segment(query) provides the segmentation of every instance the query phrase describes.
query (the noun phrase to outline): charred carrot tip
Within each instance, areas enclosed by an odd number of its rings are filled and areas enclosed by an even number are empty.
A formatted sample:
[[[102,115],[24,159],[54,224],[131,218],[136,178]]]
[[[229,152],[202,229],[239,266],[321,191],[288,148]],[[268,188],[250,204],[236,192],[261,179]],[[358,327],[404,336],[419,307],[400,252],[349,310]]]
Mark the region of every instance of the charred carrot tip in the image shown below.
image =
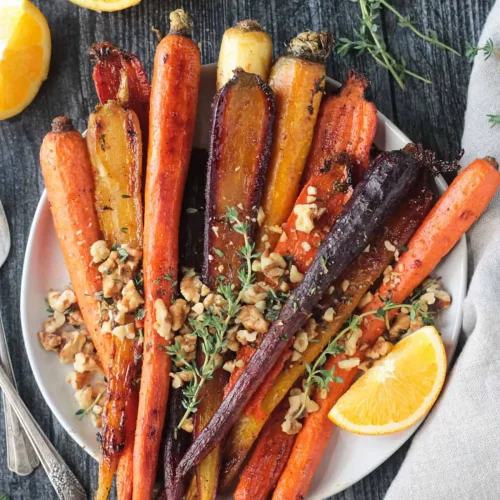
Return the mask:
[[[499,165],[497,161],[494,157],[490,156],[487,156],[483,158],[483,159],[491,164],[494,168],[498,170],[499,169]]]
[[[327,59],[331,52],[335,40],[332,33],[328,32],[315,32],[307,31],[299,34],[288,43],[287,54],[291,56],[312,61],[313,62],[323,63]]]
[[[263,31],[262,27],[261,26],[258,21],[249,19],[245,20],[243,20],[238,22],[235,26],[235,28],[239,29],[241,31],[248,32]]]
[[[188,13],[182,9],[178,9],[171,12],[169,18],[171,23],[170,26],[170,33],[184,36],[191,37],[193,27],[193,23],[192,19]]]
[[[353,86],[357,85],[365,92],[371,85],[371,83],[367,76],[361,72],[357,70],[350,70],[348,74],[346,79],[346,83],[344,87],[348,85]]]
[[[54,118],[52,122],[51,127],[53,133],[59,133],[68,132],[74,130],[73,123],[72,125],[72,121],[69,117],[63,116],[62,117],[58,117]]]

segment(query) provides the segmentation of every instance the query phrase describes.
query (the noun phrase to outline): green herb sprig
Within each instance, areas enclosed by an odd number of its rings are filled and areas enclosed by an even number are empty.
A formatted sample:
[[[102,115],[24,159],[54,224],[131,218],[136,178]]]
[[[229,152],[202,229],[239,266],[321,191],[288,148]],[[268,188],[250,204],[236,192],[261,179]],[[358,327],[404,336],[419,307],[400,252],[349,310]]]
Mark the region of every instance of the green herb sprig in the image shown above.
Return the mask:
[[[496,48],[491,38],[485,42],[483,46],[476,45],[470,42],[467,43],[466,56],[470,59],[471,63],[477,55],[482,52],[484,56],[484,60],[488,60],[492,55],[500,55],[500,49]]]
[[[75,414],[81,420],[89,413],[91,412],[94,407],[98,402],[104,393],[105,393],[106,389],[103,389],[97,396],[89,407],[85,409],[79,409]]]
[[[212,379],[215,372],[220,366],[220,358],[223,351],[228,345],[227,331],[230,324],[240,311],[240,305],[245,292],[255,281],[255,276],[252,270],[252,261],[261,255],[255,252],[254,244],[250,243],[249,236],[251,228],[249,224],[239,219],[237,210],[228,206],[225,217],[235,232],[243,236],[244,246],[238,251],[243,262],[238,271],[238,278],[240,282],[240,288],[237,295],[233,289],[232,284],[220,279],[217,291],[224,298],[225,302],[221,316],[210,311],[205,312],[202,320],[189,319],[193,331],[201,341],[201,349],[205,356],[203,364],[199,367],[195,361],[188,361],[184,351],[177,342],[165,349],[176,364],[181,366],[182,370],[192,374],[191,380],[183,388],[183,405],[186,410],[176,429],[181,429],[187,418],[197,410],[200,392],[206,381]]]
[[[339,39],[337,51],[340,55],[344,56],[351,52],[356,52],[358,56],[367,53],[381,66],[388,70],[403,91],[406,87],[403,81],[407,75],[426,83],[432,83],[430,80],[408,69],[403,58],[397,59],[388,49],[382,37],[379,33],[380,28],[379,23],[380,11],[383,6],[397,17],[399,26],[410,29],[416,36],[437,47],[460,56],[458,51],[440,41],[434,30],[428,36],[416,28],[409,16],[404,16],[386,0],[357,0],[361,11],[361,28],[355,31],[353,40],[344,37]]]

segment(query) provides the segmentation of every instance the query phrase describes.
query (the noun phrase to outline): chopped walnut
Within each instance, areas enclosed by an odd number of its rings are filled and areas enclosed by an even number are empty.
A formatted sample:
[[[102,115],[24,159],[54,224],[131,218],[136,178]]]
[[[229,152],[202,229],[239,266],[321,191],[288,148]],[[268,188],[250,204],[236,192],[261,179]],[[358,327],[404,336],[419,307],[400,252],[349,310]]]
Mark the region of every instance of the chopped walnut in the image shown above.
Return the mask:
[[[132,273],[136,271],[141,261],[143,254],[142,250],[134,248],[126,244],[120,246],[127,252],[128,256],[124,264],[123,264]]]
[[[234,371],[235,367],[235,361],[233,360],[223,363],[225,364],[222,367],[222,369],[230,373],[231,373]]]
[[[81,373],[85,372],[89,372],[100,371],[100,367],[93,356],[87,355],[80,352],[75,355],[74,370]]]
[[[79,308],[77,307],[72,309],[70,313],[66,315],[67,322],[71,325],[77,327],[82,326],[84,323],[83,317],[81,312]]]
[[[73,389],[78,390],[83,388],[88,382],[90,378],[90,372],[85,372],[81,373],[79,372],[73,371],[68,374],[66,378],[67,382],[71,385]]]
[[[302,424],[297,420],[293,419],[292,420],[288,419],[284,419],[286,420],[283,422],[281,427],[283,432],[289,435],[294,435],[299,433],[302,428]]]
[[[184,382],[180,377],[178,372],[174,373],[170,373],[170,377],[172,378],[172,388],[175,389],[181,388],[184,384]]]
[[[43,323],[44,332],[49,333],[54,333],[63,326],[66,320],[65,315],[58,311],[54,311],[53,316]]]
[[[136,334],[135,323],[128,323],[130,324],[116,326],[112,331],[112,335],[118,338],[122,342],[126,339],[131,340],[135,338]]]
[[[295,362],[301,359],[302,355],[302,353],[296,350],[293,350],[291,358],[292,363],[293,362]]]
[[[191,309],[192,313],[194,313],[195,317],[197,317],[203,314],[204,310],[204,306],[202,302],[197,302],[199,303],[194,304]]]
[[[240,344],[245,345],[252,342],[255,342],[257,338],[257,333],[255,332],[250,332],[246,330],[240,330],[236,333],[236,337]]]
[[[153,326],[157,333],[162,337],[168,340],[172,338],[172,319],[168,310],[163,300],[161,299],[156,299],[154,304],[155,312],[155,316],[156,320]]]
[[[176,331],[180,330],[184,323],[191,308],[187,304],[187,302],[183,299],[179,298],[170,306],[169,311],[172,318],[172,330]]]
[[[110,255],[110,251],[105,241],[103,240],[99,240],[91,245],[90,253],[92,257],[92,261],[97,264],[102,262],[106,260]]]
[[[44,332],[39,332],[38,335],[41,343],[43,347],[46,351],[58,351],[59,347],[61,344],[61,336],[57,334],[50,333]]]
[[[266,282],[261,281],[254,284],[244,290],[242,300],[246,304],[255,304],[259,302],[264,301],[267,297],[269,289],[270,291],[270,287]]]
[[[296,266],[292,265],[290,269],[290,282],[293,283],[300,283],[304,278],[304,274],[300,273]]]
[[[132,312],[136,311],[138,307],[144,303],[144,299],[137,290],[135,286],[134,280],[129,280],[125,286],[122,291],[122,299],[117,302],[117,307],[118,311],[126,313]]]
[[[356,367],[360,364],[360,359],[357,357],[352,357],[354,358],[350,358],[342,360],[338,362],[338,367],[341,369],[346,370],[350,370]]]
[[[261,257],[261,268],[264,275],[274,281],[275,281],[283,275],[286,268],[286,261],[280,254],[276,253],[270,253],[266,251]]]
[[[185,276],[182,280],[180,286],[180,290],[182,295],[186,301],[196,303],[200,301],[202,284],[201,280],[196,276]]]
[[[77,299],[73,291],[69,289],[67,289],[61,292],[57,291],[52,291],[48,293],[47,299],[50,306],[53,310],[58,312],[63,313],[71,306],[76,303]]]
[[[335,310],[331,307],[330,307],[324,312],[323,317],[323,319],[327,322],[333,322],[335,315]]]
[[[348,356],[352,356],[356,351],[358,342],[362,335],[362,330],[359,328],[355,328],[346,339],[344,345],[344,351]]]
[[[118,268],[119,256],[118,252],[114,250],[109,254],[107,259],[98,267],[98,271],[102,274],[108,274]]]
[[[393,346],[390,342],[386,341],[381,338],[379,338],[377,342],[370,348],[366,349],[365,353],[366,357],[375,360],[380,358],[388,354],[392,350]]]
[[[87,410],[94,402],[93,391],[91,386],[86,386],[75,392],[75,397],[81,409]]]
[[[305,404],[304,413],[307,414],[315,412],[319,410],[319,406],[315,401],[311,400],[308,394],[297,388],[295,388],[290,391],[290,395],[288,399],[289,403],[289,408],[285,417],[282,427],[283,432],[290,434],[295,434],[299,432],[302,426],[297,419],[303,417],[303,414],[297,414],[305,400]]]
[[[237,317],[241,322],[246,329],[255,331],[262,334],[267,332],[269,328],[270,324],[264,317],[262,313],[254,306],[250,305],[242,307]]]
[[[314,220],[318,218],[323,214],[325,210],[324,208],[318,209],[318,207],[314,202],[309,204],[298,204],[294,206],[293,212],[297,217],[295,222],[295,226],[296,230],[304,233],[309,234],[314,228]]]
[[[81,353],[83,347],[87,339],[86,332],[80,331],[74,331],[70,332],[64,332],[62,336],[64,343],[63,347],[59,350],[59,359],[61,363],[65,364],[69,364],[75,362],[75,358],[78,353]]]
[[[364,295],[361,299],[359,303],[358,302],[358,306],[361,310],[363,308],[373,300],[373,294],[369,291],[364,294]]]
[[[301,353],[302,353],[307,349],[309,342],[307,333],[304,331],[299,331],[297,334],[293,344],[293,348],[297,351]]]
[[[410,328],[411,320],[409,315],[401,312],[397,314],[397,315],[389,330],[389,335],[391,339],[397,339],[402,333],[407,331]]]

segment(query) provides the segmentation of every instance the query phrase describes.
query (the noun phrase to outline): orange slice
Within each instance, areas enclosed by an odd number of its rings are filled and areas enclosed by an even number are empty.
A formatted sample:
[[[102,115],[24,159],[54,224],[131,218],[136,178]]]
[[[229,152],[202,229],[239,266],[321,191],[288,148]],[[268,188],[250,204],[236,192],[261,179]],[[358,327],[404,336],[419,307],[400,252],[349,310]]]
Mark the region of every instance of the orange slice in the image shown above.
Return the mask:
[[[138,4],[139,4],[141,0],[69,0],[73,3],[77,5],[91,10],[100,11],[110,12],[122,10]]]
[[[0,3],[0,121],[16,115],[25,109],[32,101],[38,92],[42,82],[46,79],[49,67],[51,50],[51,39],[48,24],[42,13],[32,4],[26,0],[5,0]]]
[[[378,435],[394,433],[406,429],[423,418],[434,404],[442,388],[445,379],[447,363],[444,345],[436,328],[428,326],[417,331],[400,341],[386,357],[376,362],[372,368],[354,383],[350,389],[341,397],[329,413],[329,417],[337,426],[354,433],[368,435]]]

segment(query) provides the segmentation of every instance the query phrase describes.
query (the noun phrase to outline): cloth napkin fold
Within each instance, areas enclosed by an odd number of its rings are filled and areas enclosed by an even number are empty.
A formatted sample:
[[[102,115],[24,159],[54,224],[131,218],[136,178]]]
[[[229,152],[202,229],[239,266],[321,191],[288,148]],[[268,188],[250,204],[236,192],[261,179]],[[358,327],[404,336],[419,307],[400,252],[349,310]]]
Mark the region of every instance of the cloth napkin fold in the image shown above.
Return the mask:
[[[384,500],[500,500],[500,196],[498,192],[487,211],[468,234],[470,284],[464,308],[463,331],[467,341],[452,369],[439,400],[415,437],[403,464]],[[493,156],[500,160],[500,126],[490,127],[486,114],[500,114],[500,56],[494,55],[485,61],[480,53],[475,59],[470,82],[462,143],[465,153],[462,164],[466,165],[476,157]],[[489,38],[500,48],[500,1],[497,1],[489,15],[479,42],[482,47]]]

